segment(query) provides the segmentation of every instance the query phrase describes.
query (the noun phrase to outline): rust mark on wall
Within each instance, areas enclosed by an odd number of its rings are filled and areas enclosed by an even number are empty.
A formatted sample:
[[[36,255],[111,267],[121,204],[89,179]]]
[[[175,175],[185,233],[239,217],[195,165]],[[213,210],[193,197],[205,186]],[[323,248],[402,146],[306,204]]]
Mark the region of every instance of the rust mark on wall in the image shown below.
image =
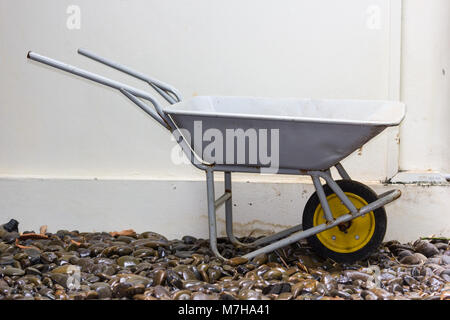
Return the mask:
[[[281,196],[281,192],[274,186],[272,186],[272,188],[275,192],[276,196]]]

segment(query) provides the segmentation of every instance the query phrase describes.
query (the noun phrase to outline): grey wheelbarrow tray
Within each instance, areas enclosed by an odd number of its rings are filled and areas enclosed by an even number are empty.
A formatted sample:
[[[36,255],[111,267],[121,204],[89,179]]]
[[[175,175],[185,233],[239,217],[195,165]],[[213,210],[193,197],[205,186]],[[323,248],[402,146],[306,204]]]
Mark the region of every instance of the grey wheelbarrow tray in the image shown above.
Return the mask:
[[[144,81],[159,93],[170,104],[164,108],[150,93],[29,51],[28,58],[102,84],[118,90],[174,135],[182,149],[193,165],[206,172],[207,195],[210,247],[216,256],[223,259],[217,247],[216,210],[225,204],[226,233],[230,241],[237,246],[260,247],[243,256],[250,259],[260,254],[270,252],[344,223],[377,209],[397,199],[401,194],[400,190],[394,189],[379,195],[378,199],[358,209],[354,205],[332,177],[330,168],[335,167],[343,179],[351,178],[339,162],[388,127],[399,125],[405,114],[405,107],[403,103],[388,101],[342,100],[279,99],[244,97],[224,97],[202,96],[184,100],[178,90],[167,84],[85,50],[79,48],[78,53]],[[303,230],[301,224],[257,240],[251,243],[242,243],[233,235],[232,210],[232,187],[231,172],[262,173],[260,172],[296,175],[307,175],[311,177],[326,219],[325,223]],[[224,147],[223,152],[233,152],[225,161],[219,161],[204,151],[209,141],[200,142],[186,136],[186,132],[192,134],[200,123],[202,131],[212,129],[226,137],[227,131],[242,129],[244,140],[249,129],[278,133],[278,150],[271,150],[271,146],[266,146],[268,153],[279,152],[278,162],[275,167],[258,159],[252,161],[250,143],[245,145],[240,157],[235,147],[231,151]],[[349,211],[343,215],[335,219],[332,214],[320,179],[324,180]],[[216,199],[214,188],[214,175],[215,171],[224,172],[225,193]],[[152,104],[154,108],[147,104],[144,100]]]

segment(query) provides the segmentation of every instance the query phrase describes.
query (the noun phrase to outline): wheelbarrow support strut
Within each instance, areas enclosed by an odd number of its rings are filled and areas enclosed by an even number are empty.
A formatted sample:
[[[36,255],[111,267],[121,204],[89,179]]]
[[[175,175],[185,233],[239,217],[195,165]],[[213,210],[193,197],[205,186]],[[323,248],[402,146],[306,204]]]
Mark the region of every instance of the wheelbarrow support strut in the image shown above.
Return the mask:
[[[227,260],[220,253],[217,247],[217,239],[216,210],[225,203],[225,209],[226,231],[227,236],[232,243],[237,246],[256,247],[270,243],[243,256],[249,260],[261,254],[270,252],[334,227],[363,215],[387,204],[398,198],[401,194],[400,190],[394,189],[380,195],[379,199],[359,209],[357,209],[334,180],[330,174],[330,170],[298,172],[295,174],[306,175],[310,175],[312,179],[325,215],[326,223],[314,227],[307,230],[302,230],[302,225],[300,224],[271,235],[258,239],[251,243],[243,243],[237,239],[233,233],[232,202],[232,194],[231,171],[224,171],[225,193],[215,200],[214,177],[214,167],[208,167],[206,172],[208,215],[210,246],[213,253],[218,257]],[[324,193],[320,178],[324,179],[337,196],[349,210],[349,213],[334,219]],[[342,178],[347,179],[351,179],[340,163],[335,166]]]

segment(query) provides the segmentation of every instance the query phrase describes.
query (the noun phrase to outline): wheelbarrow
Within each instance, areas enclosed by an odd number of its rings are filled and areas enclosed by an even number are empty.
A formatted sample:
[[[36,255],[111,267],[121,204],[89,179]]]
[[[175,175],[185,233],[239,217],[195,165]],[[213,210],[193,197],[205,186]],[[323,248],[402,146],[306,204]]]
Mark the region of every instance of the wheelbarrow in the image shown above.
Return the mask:
[[[351,262],[367,258],[381,243],[385,235],[387,220],[384,206],[401,196],[400,190],[394,189],[379,195],[367,186],[350,178],[340,161],[362,146],[386,128],[399,125],[405,114],[405,105],[399,102],[387,101],[347,100],[279,99],[245,97],[198,96],[184,101],[178,90],[167,84],[85,50],[79,48],[78,53],[146,82],[169,103],[165,106],[147,92],[32,52],[28,52],[28,58],[116,89],[172,133],[184,153],[194,166],[206,172],[207,202],[210,248],[217,257],[224,259],[217,246],[216,210],[225,204],[226,234],[233,245],[255,249],[243,256],[248,259],[267,253],[307,238],[308,245],[320,256],[339,262]],[[311,176],[315,191],[306,203],[303,213],[302,223],[277,233],[246,243],[239,241],[233,233],[231,172],[306,175]],[[214,172],[224,172],[225,193],[217,198],[214,189]],[[341,179],[335,180],[330,172],[332,167],[336,168]]]

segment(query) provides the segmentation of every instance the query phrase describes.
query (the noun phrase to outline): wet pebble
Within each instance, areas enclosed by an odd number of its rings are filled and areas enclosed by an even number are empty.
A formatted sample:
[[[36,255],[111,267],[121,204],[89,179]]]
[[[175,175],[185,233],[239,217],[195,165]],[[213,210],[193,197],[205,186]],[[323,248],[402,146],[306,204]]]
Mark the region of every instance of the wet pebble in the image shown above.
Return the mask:
[[[225,261],[232,266],[236,266],[244,264],[248,262],[248,259],[243,257],[235,257]]]
[[[404,256],[404,257],[400,259],[400,263],[405,264],[412,265],[414,265],[418,264],[422,262],[420,258],[416,256],[411,254],[411,255]]]
[[[75,300],[108,299],[125,299],[148,300],[162,299],[185,300],[258,300],[262,299],[283,300],[327,300],[450,299],[450,253],[448,242],[419,240],[414,243],[403,244],[397,241],[386,242],[366,260],[351,264],[339,264],[317,257],[303,242],[285,247],[277,252],[259,255],[249,261],[244,256],[252,249],[244,247],[237,248],[223,238],[218,239],[219,250],[228,258],[223,262],[212,254],[207,240],[184,235],[180,240],[169,240],[160,234],[149,231],[139,234],[110,236],[107,232],[83,233],[76,231],[59,230],[55,234],[47,233],[48,239],[29,239],[21,243],[32,248],[19,248],[13,243],[0,240],[0,299]],[[239,239],[244,242],[255,240],[251,238]]]
[[[2,271],[3,274],[9,276],[21,276],[25,274],[25,271],[21,269],[18,268],[8,267]]]
[[[140,263],[141,259],[130,256],[121,256],[121,257],[117,259],[117,264],[122,267],[126,268],[130,267],[135,266]]]
[[[422,254],[427,257],[430,257],[436,254],[439,254],[439,251],[436,247],[436,246],[429,242],[425,241],[419,241],[415,243],[414,247],[415,251]]]

